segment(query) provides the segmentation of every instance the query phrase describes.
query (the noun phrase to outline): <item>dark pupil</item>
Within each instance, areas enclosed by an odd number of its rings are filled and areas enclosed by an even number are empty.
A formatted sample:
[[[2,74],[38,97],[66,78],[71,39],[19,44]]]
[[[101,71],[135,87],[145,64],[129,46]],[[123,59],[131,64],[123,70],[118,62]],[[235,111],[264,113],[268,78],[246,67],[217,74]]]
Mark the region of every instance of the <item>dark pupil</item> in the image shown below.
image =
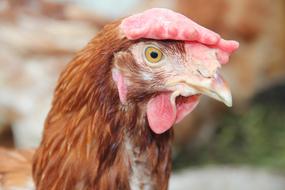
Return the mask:
[[[158,53],[154,51],[153,50],[150,54],[150,56],[154,59],[156,59],[158,57]]]

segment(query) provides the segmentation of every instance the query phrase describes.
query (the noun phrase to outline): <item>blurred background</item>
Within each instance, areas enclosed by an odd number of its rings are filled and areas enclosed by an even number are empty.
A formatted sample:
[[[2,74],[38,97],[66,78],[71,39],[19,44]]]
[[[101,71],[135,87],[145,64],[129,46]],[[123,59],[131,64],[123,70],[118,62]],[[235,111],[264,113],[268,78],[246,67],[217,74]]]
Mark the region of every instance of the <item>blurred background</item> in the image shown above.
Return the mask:
[[[170,189],[179,190],[189,189],[194,190],[222,189],[233,190],[237,189],[280,190],[285,190],[285,4],[284,0],[158,0],[123,0],[119,1],[111,0],[0,0],[0,146],[21,148],[36,147],[40,141],[42,128],[45,117],[49,109],[53,91],[59,73],[75,54],[79,50],[107,23],[115,19],[135,13],[151,7],[167,7],[182,13],[197,22],[221,34],[224,38],[238,40],[241,44],[239,51],[232,56],[230,64],[225,65],[222,72],[231,87],[234,100],[234,107],[229,109],[220,103],[205,97],[196,110],[178,126],[175,127],[175,138],[173,158],[174,164],[174,174],[171,180]]]

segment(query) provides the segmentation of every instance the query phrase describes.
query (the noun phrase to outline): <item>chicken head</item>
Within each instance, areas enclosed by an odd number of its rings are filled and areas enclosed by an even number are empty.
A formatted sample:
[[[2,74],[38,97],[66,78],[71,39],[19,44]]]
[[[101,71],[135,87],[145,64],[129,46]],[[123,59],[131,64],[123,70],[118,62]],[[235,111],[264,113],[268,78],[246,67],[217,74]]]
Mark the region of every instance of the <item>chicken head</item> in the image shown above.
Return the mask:
[[[219,35],[199,25],[182,15],[166,9],[151,9],[141,13],[127,18],[122,21],[121,28],[123,34],[130,40],[136,40],[136,42],[125,51],[121,51],[115,54],[114,68],[112,70],[112,74],[113,78],[116,83],[121,103],[126,106],[128,103],[137,102],[142,97],[147,97],[146,110],[148,122],[153,132],[160,134],[166,131],[174,124],[180,121],[196,107],[199,101],[199,96],[202,94],[223,102],[228,106],[232,106],[232,100],[231,93],[226,83],[218,72],[222,64],[228,63],[229,55],[237,49],[239,45],[237,42],[222,39]]]

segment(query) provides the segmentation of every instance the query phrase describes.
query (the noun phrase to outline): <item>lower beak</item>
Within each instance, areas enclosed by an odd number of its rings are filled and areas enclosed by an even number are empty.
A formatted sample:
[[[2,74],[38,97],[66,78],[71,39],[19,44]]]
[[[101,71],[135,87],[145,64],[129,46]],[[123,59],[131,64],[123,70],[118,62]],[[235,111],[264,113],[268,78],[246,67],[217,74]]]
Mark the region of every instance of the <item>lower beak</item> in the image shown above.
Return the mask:
[[[175,89],[176,93],[176,95],[188,96],[196,94],[201,94],[206,95],[212,98],[222,102],[228,106],[229,107],[233,106],[232,105],[232,96],[229,88],[227,84],[222,77],[218,74],[217,73],[214,77],[202,79],[197,82],[193,82],[193,80],[184,79],[179,81],[180,82],[176,81],[175,83],[178,84],[183,84],[183,88]],[[174,81],[170,83],[174,84]]]

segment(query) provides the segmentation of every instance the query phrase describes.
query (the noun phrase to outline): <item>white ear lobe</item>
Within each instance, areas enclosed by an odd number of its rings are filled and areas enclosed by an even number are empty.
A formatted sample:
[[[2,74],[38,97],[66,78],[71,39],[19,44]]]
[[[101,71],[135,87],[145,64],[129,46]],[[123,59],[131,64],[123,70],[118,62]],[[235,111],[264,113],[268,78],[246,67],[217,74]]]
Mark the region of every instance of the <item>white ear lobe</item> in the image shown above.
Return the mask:
[[[122,104],[126,104],[127,93],[127,89],[126,80],[119,70],[117,69],[113,69],[112,72],[112,77],[117,86],[118,91],[120,100]]]

